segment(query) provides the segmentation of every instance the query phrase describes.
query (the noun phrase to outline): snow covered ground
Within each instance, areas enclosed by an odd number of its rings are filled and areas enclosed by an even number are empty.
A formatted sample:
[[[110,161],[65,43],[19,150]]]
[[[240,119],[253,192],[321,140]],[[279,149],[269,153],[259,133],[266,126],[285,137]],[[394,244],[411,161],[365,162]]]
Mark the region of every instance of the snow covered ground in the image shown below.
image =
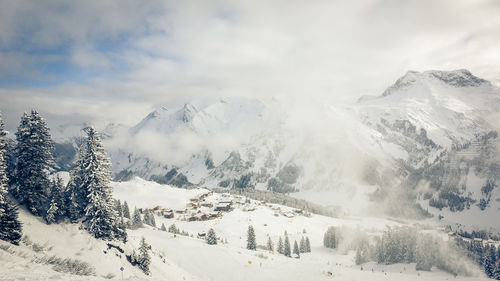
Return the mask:
[[[121,279],[120,267],[124,268],[124,280],[216,280],[220,281],[259,280],[413,280],[478,280],[482,278],[457,276],[435,269],[430,272],[415,271],[415,264],[380,265],[372,262],[358,266],[354,264],[354,251],[333,250],[324,248],[322,244],[324,231],[330,226],[345,226],[378,234],[387,227],[405,223],[388,219],[369,217],[349,217],[335,218],[316,215],[307,216],[294,213],[294,209],[284,206],[264,204],[260,202],[243,198],[232,198],[242,203],[235,203],[231,212],[223,212],[221,217],[211,220],[190,222],[185,220],[190,214],[175,214],[174,218],[155,217],[158,228],[148,226],[135,230],[129,230],[128,244],[112,242],[128,253],[137,248],[142,236],[152,247],[151,276],[146,276],[137,268],[129,264],[124,255],[117,250],[108,248],[105,241],[93,239],[85,230],[79,229],[77,224],[46,225],[41,219],[21,210],[20,217],[23,223],[24,233],[37,247],[25,245],[15,246],[5,243],[0,243],[0,280],[88,280]],[[165,208],[179,209],[185,207],[191,199],[208,191],[203,189],[181,189],[136,178],[129,182],[113,183],[115,198],[127,201],[130,208],[152,208],[158,205]],[[246,234],[249,224],[255,227],[257,245],[265,245],[269,236],[275,245],[286,230],[292,244],[304,236],[310,237],[312,253],[303,253],[300,258],[290,258],[261,249],[251,251],[246,249]],[[62,258],[78,259],[91,265],[95,272],[95,276],[78,276],[55,271],[53,265],[37,261],[53,255]],[[198,234],[205,232],[212,227],[220,239],[217,245],[207,245],[204,239],[197,238]],[[162,223],[168,227],[174,223],[181,230],[189,232],[190,236],[176,235],[159,229]],[[205,198],[206,202],[216,202],[228,199],[228,195],[215,193]],[[203,213],[207,210],[199,207]]]

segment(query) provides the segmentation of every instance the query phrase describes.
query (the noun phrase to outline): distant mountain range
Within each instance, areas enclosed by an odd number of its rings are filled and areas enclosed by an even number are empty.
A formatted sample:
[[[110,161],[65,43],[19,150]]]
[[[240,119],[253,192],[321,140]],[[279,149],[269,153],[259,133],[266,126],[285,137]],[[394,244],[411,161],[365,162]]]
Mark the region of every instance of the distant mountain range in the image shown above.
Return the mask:
[[[497,130],[500,126],[497,113],[500,109],[500,90],[487,81],[476,77],[466,70],[451,71],[409,71],[379,96],[363,96],[356,103],[347,105],[321,104],[300,116],[290,112],[276,101],[266,102],[249,98],[233,97],[206,104],[187,103],[180,109],[160,108],[152,112],[136,125],[130,128],[114,125],[107,126],[104,133],[116,180],[126,180],[134,176],[180,186],[198,185],[206,187],[267,189],[279,192],[312,191],[332,191],[352,195],[360,190],[368,192],[374,201],[389,203],[384,205],[389,213],[397,214],[403,205],[419,203],[420,207],[416,207],[419,216],[424,215],[429,207],[459,211],[471,208],[498,211],[500,194],[497,183],[500,172]],[[293,120],[301,119],[301,126],[295,126]]]

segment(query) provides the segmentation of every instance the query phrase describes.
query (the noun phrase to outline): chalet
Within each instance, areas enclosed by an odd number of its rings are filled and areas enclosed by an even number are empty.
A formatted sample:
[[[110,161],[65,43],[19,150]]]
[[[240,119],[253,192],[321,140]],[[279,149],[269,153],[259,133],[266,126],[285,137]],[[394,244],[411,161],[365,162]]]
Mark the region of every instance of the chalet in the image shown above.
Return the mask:
[[[205,202],[201,203],[201,206],[206,207],[212,208],[213,207],[213,203],[208,202]]]
[[[187,207],[191,207],[191,208],[195,209],[199,206],[195,203],[191,202],[190,201],[187,205]]]
[[[198,219],[198,217],[197,217],[193,215],[193,216],[188,217],[187,220],[187,221],[192,222],[193,221],[197,221]]]
[[[199,214],[196,216],[199,222],[200,221],[204,221],[208,220],[209,216],[206,214],[202,213],[200,214]]]
[[[222,213],[220,212],[210,212],[209,215],[209,219],[214,219],[222,216]]]
[[[165,212],[163,216],[165,217],[163,218],[170,218],[168,219],[173,218],[174,218],[174,212],[170,210],[170,211]]]
[[[225,203],[220,203],[215,207],[214,211],[226,211],[226,212],[230,210],[231,208],[231,204]]]
[[[296,216],[291,212],[286,212],[282,214],[284,215],[284,216],[288,218],[292,218]]]
[[[303,212],[303,210],[301,209],[294,209],[293,211],[298,214],[302,214]]]
[[[177,209],[179,210],[175,210],[175,213],[179,214],[183,214],[187,212],[187,210],[185,209]]]

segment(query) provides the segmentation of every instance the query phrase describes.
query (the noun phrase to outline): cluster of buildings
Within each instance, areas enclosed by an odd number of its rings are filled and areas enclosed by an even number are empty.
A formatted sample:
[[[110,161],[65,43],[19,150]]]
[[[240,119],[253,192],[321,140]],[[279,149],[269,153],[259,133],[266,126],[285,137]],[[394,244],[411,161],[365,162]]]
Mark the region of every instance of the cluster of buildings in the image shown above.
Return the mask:
[[[273,210],[275,216],[284,216],[288,218],[292,218],[299,215],[308,215],[308,213],[300,209],[292,209],[288,208],[284,209],[277,205],[267,203],[263,201],[253,201],[243,196],[237,195],[232,195],[228,193],[223,193],[218,196],[213,196],[213,191],[206,191],[206,192],[191,198],[184,208],[176,209],[175,210],[158,206],[152,209],[152,212],[159,216],[170,219],[176,217],[182,220],[191,222],[194,221],[201,221],[212,220],[221,217],[225,212],[229,212],[237,206],[241,208],[242,211],[250,212],[256,210],[257,206],[267,206]]]

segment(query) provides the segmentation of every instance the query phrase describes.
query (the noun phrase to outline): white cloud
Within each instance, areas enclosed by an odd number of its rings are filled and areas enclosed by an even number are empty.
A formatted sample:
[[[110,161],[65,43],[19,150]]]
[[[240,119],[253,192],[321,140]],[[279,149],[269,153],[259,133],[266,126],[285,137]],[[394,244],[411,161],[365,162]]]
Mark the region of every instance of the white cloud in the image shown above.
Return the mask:
[[[407,70],[446,69],[467,68],[480,77],[493,80],[500,76],[499,62],[500,32],[499,4],[494,1],[406,1],[384,0],[349,1],[160,1],[147,2],[130,0],[116,2],[98,1],[21,1],[1,1],[0,22],[0,45],[7,49],[21,42],[27,44],[17,52],[1,52],[0,57],[13,67],[0,66],[0,75],[25,73],[43,79],[58,79],[48,75],[36,65],[55,59],[67,61],[85,70],[106,69],[106,75],[69,84],[63,83],[52,87],[3,89],[0,94],[1,109],[8,112],[27,107],[37,107],[43,112],[57,116],[80,114],[96,121],[116,120],[131,124],[139,120],[154,106],[160,104],[176,105],[192,98],[237,95],[260,97],[274,96],[299,103],[310,98],[327,102],[354,100],[360,95],[380,93]],[[32,54],[30,48],[49,49],[69,45],[68,54]],[[103,43],[108,41],[123,45],[108,51]],[[11,116],[6,116],[8,124],[17,123]]]

